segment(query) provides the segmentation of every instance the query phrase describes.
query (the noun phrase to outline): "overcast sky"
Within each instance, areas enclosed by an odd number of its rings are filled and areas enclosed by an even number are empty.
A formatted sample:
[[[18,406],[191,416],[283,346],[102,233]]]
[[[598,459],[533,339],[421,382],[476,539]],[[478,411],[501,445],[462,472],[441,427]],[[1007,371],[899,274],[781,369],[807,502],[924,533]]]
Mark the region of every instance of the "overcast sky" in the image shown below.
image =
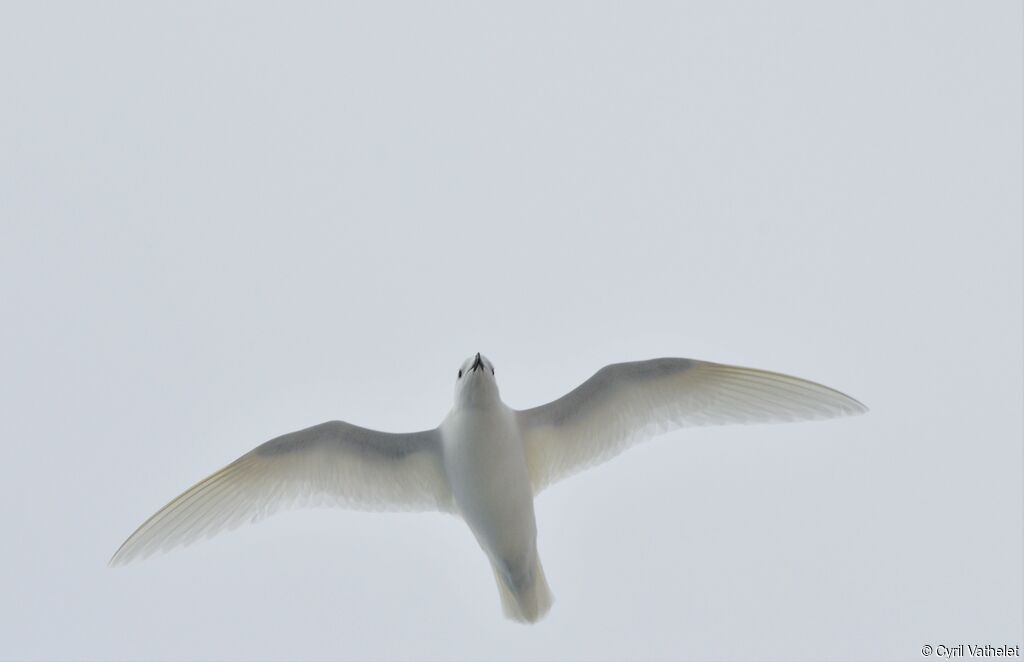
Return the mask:
[[[1020,2],[921,2],[574,3],[4,3],[0,9],[0,379],[4,541],[0,548],[0,659],[795,659],[920,659],[923,644],[1022,644],[1022,11]],[[504,620],[489,565],[464,524],[449,515],[295,511],[150,561],[112,570],[105,562],[132,529],[178,492],[267,438],[333,418],[390,431],[432,428],[447,414],[459,362],[478,350],[492,358],[506,403],[525,408],[558,397],[608,362],[666,356],[701,358],[787,372],[841,388],[872,408],[868,416],[807,424],[689,430],[663,437],[551,488],[536,500],[539,550],[556,602],[547,620],[527,628]]]

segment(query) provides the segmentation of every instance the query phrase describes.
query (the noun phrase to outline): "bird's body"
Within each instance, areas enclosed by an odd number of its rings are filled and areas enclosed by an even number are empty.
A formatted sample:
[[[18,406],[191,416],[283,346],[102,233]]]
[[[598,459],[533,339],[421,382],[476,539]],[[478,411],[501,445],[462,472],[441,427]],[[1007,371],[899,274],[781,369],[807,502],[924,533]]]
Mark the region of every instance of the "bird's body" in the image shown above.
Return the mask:
[[[543,579],[536,547],[537,534],[532,489],[522,440],[514,412],[496,397],[458,403],[440,427],[445,469],[456,507],[492,563],[506,613],[512,617],[533,620],[550,606],[550,597],[541,604],[530,604],[535,584]],[[548,595],[546,584],[540,590]]]
[[[446,474],[450,482],[456,507],[484,549],[493,560],[510,564],[534,550],[536,536],[533,497],[521,440],[511,411],[499,404],[493,408],[455,412],[441,426]]]
[[[282,436],[265,443],[186,491],[150,518],[129,537],[110,561],[116,565],[190,542],[297,505],[324,503],[359,509],[440,510],[462,516],[492,564],[505,614],[516,621],[535,622],[549,610],[552,600],[538,552],[534,497],[549,484],[615,455],[634,443],[664,430],[693,425],[817,419],[867,411],[859,402],[827,387],[777,373],[684,359],[660,359],[607,366],[562,398],[537,408],[516,411],[501,402],[493,365],[479,354],[465,362],[458,374],[453,408],[437,429],[411,433],[380,433],[336,420]]]

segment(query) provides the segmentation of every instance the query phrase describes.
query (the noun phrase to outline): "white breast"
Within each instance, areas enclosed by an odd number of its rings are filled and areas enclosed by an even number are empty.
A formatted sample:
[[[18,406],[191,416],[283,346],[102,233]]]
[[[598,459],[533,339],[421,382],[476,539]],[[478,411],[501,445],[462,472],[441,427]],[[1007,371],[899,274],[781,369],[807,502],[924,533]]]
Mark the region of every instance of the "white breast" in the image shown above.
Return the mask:
[[[521,438],[512,411],[503,405],[487,408],[454,410],[441,426],[444,454],[444,463],[457,507],[486,552],[494,559],[513,563],[519,559],[532,558],[536,542],[536,529],[533,507],[533,498]]]

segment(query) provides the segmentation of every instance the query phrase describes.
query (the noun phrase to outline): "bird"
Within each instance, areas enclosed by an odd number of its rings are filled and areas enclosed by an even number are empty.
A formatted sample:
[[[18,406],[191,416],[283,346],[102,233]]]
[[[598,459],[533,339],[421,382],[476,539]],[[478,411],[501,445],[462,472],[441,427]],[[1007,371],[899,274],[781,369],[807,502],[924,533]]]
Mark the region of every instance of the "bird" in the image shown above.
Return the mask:
[[[494,364],[479,352],[464,361],[456,375],[453,407],[436,429],[406,433],[380,432],[340,421],[330,421],[271,439],[189,488],[141,524],[114,553],[109,565],[117,566],[196,541],[291,508],[328,505],[363,510],[439,511],[462,517],[491,563],[504,615],[515,622],[534,623],[545,617],[554,601],[538,553],[534,498],[549,485],[614,457],[638,442],[682,427],[814,420],[866,413],[867,407],[851,397],[824,385],[780,373],[684,358],[660,358],[607,365],[563,397],[530,409],[514,410],[501,401]]]

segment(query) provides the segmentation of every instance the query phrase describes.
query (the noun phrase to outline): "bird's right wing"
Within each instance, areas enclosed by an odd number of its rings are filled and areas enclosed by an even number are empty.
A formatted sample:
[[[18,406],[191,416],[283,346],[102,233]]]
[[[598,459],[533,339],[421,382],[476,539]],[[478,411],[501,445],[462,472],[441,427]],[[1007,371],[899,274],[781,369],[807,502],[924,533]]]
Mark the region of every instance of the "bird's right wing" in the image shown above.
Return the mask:
[[[338,421],[332,421],[272,439],[187,490],[147,520],[127,539],[111,560],[111,565],[119,565],[204,538],[271,515],[279,510],[314,505],[330,505],[365,510],[453,510],[453,501],[441,459],[440,436],[437,430],[403,434],[377,432]]]
[[[564,397],[539,407],[517,412],[535,495],[555,481],[617,455],[632,444],[673,429],[691,426],[812,420],[863,413],[867,409],[857,401],[829,387],[795,377],[772,372],[680,358],[667,358],[608,365]]]

